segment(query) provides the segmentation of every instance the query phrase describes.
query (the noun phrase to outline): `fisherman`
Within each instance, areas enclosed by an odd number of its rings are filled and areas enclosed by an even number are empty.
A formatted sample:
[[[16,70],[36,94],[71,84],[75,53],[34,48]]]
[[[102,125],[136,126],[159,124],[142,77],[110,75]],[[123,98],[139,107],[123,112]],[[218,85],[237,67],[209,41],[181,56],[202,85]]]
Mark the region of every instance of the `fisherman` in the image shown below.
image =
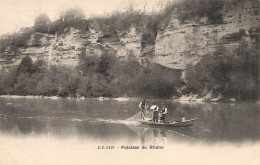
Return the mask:
[[[146,100],[144,99],[139,103],[139,107],[141,110],[141,119],[144,120],[145,120],[145,111],[144,110],[146,109],[147,105],[146,104]]]
[[[159,108],[155,102],[151,107],[151,110],[153,110],[153,122],[154,122],[158,123],[159,113]]]
[[[166,117],[167,113],[167,108],[163,105],[162,107],[160,120],[163,122],[165,122]]]

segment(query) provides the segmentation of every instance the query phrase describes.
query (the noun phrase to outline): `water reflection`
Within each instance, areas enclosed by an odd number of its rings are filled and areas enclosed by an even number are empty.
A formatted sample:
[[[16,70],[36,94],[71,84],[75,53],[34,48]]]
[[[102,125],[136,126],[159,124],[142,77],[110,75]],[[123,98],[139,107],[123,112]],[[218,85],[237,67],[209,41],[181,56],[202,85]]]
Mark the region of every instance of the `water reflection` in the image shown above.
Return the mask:
[[[166,131],[162,129],[154,128],[153,129],[153,145],[163,145],[167,144],[167,140]]]
[[[176,103],[165,100],[156,100],[160,107],[161,104],[168,106],[168,111],[167,120],[179,118],[184,116],[187,118],[199,118],[191,128],[158,128],[147,126],[143,126],[137,123],[130,123],[125,120],[138,112],[138,100],[123,102],[112,100],[105,100],[101,101],[92,99],[86,100],[78,100],[60,99],[56,100],[44,99],[10,99],[0,98],[0,132],[14,136],[19,135],[48,135],[62,137],[67,137],[78,136],[84,138],[89,138],[98,139],[104,141],[127,140],[133,143],[137,141],[141,144],[153,143],[158,144],[170,143],[175,140],[184,141],[200,141],[211,142],[226,141],[230,142],[259,141],[260,137],[259,120],[260,116],[259,105],[252,103],[239,103],[233,104],[227,103],[209,104],[211,103],[199,104],[186,104]],[[148,104],[153,103],[155,100],[147,100]]]
[[[147,145],[151,144],[156,145],[165,145],[167,142],[167,138],[166,131],[162,129],[158,128],[140,127],[128,127],[130,128],[137,134],[140,140],[140,144],[143,145]]]
[[[168,108],[168,120],[179,118],[184,116],[187,118],[199,118],[191,128],[171,128],[144,126],[137,122],[125,120],[138,112],[137,105],[139,101],[133,101],[123,102],[107,100],[100,101],[91,99],[89,100],[76,100],[60,99],[56,100],[44,99],[4,99],[0,98],[0,159],[3,164],[102,164],[105,162],[112,164],[121,164],[125,163],[140,164],[179,164],[211,164],[215,162],[218,164],[233,164],[238,161],[241,164],[258,164],[259,160],[259,144],[260,134],[259,113],[260,111],[258,105],[253,103],[241,103],[231,104],[227,103],[211,104],[182,104],[164,100],[157,100],[158,105],[165,104]],[[129,151],[117,149],[113,150],[97,150],[98,145],[111,145],[115,146],[128,145],[147,146],[148,148],[152,145],[164,146],[164,150],[150,150],[152,149]],[[138,154],[147,159],[136,159]],[[96,155],[102,155],[102,159],[96,159]],[[148,100],[148,104],[155,102]],[[117,155],[116,159],[110,159]],[[188,154],[189,159],[186,158]]]
[[[163,145],[167,144],[168,140],[171,144],[174,141],[188,141],[190,142],[195,141],[199,142],[198,135],[195,133],[198,132],[190,128],[184,128],[174,127],[172,128],[168,127],[164,128],[148,126],[140,125],[127,125],[127,127],[131,129],[139,138],[140,144],[145,145],[149,144],[158,145]]]

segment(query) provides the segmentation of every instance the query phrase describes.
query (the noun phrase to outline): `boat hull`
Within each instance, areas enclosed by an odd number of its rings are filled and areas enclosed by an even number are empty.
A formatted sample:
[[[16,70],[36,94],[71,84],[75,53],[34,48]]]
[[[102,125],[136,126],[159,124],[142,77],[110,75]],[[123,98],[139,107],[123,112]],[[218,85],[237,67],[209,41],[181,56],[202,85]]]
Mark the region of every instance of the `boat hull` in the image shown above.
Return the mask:
[[[167,123],[161,122],[157,123],[148,121],[141,121],[140,123],[143,125],[153,126],[162,127],[189,127],[193,125],[193,122],[192,121],[176,122],[167,122],[169,123],[165,122]]]

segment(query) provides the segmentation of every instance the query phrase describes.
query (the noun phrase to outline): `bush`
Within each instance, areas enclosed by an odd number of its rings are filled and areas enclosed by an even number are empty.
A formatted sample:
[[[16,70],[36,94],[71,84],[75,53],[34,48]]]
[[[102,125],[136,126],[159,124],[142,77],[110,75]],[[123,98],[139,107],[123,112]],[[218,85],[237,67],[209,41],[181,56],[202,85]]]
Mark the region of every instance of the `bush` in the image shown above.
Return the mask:
[[[87,56],[82,59],[79,66],[76,70],[63,66],[52,66],[47,70],[44,62],[39,60],[34,62],[30,57],[24,57],[20,63],[15,69],[3,76],[1,83],[0,88],[4,94],[33,95],[54,96],[52,95],[65,96],[106,97],[133,96],[144,96],[150,98],[168,98],[178,94],[176,90],[181,84],[180,77],[182,72],[163,67],[158,64],[149,64],[145,67],[139,64],[131,53],[125,62],[120,60],[114,55],[110,54],[104,54],[99,57],[95,56]]]
[[[17,54],[18,48],[23,47],[25,47],[27,42],[30,38],[33,32],[34,31],[30,28],[21,28],[19,32],[18,33],[14,33],[10,35],[5,35],[0,38],[0,54],[1,52],[3,53],[8,46],[11,49],[8,51],[13,52],[15,53],[13,54]]]
[[[40,82],[42,80],[43,76],[43,74],[35,74],[31,75],[27,73],[21,73],[17,78],[17,82],[14,86],[14,93],[18,95],[37,95],[38,93],[36,89],[37,89],[38,82]]]
[[[207,17],[209,21],[209,23],[216,24],[223,23],[223,17],[222,19],[221,11],[224,5],[225,1],[221,0],[185,0],[178,2],[174,2],[166,7],[165,12],[164,10],[164,15],[168,15],[174,11],[176,10],[177,17],[183,24],[185,21],[189,21],[195,18]]]
[[[179,79],[181,75],[181,72],[166,68],[159,65],[154,64],[150,64],[147,68],[140,65],[130,54],[127,61],[119,61],[114,55],[108,54],[104,54],[99,58],[93,56],[89,57],[85,57],[84,62],[81,63],[79,68],[84,72],[81,78],[80,78],[78,94],[84,96],[91,97],[104,96],[108,97],[129,96],[144,96],[152,98],[157,97],[161,97],[168,98],[172,96],[177,94],[176,88],[180,85],[181,81]]]
[[[221,94],[225,97],[230,98],[235,98],[239,100],[255,100],[257,96],[257,57],[258,59],[257,51],[253,47],[249,47],[243,43],[242,43],[238,49],[234,52],[230,52],[224,49],[225,48],[220,49],[211,55],[207,55],[199,62],[192,68],[186,69],[186,82],[187,88],[185,89],[186,93],[195,93],[200,94],[204,91],[212,91],[215,96]]]
[[[63,33],[66,28],[73,28],[78,29],[84,31],[89,31],[89,21],[85,19],[85,16],[82,10],[77,8],[72,8],[70,9],[69,9],[63,13],[60,13],[60,19],[59,19],[55,21],[50,24],[50,28],[49,33],[54,34],[58,33],[57,34],[59,35]]]
[[[16,67],[14,68],[7,73],[3,74],[2,75],[1,82],[2,80],[2,89],[1,93],[4,94],[14,94],[14,89],[13,89],[15,84],[17,83],[17,69]]]
[[[18,73],[27,73],[32,74],[33,72],[33,68],[32,70],[33,66],[33,62],[32,59],[28,56],[27,56],[23,58],[22,59],[20,63],[21,64],[19,64],[17,69]]]
[[[82,10],[79,8],[71,8],[67,10],[63,13],[61,13],[61,18],[63,18],[65,22],[71,20],[83,19],[85,18],[85,14],[84,14],[83,10]]]
[[[64,96],[76,96],[76,92],[78,85],[78,81],[79,76],[76,72],[69,68],[64,66],[53,66],[47,71],[46,71],[43,77],[43,80],[39,82],[38,86],[37,87],[37,91],[38,91],[40,95],[44,95],[49,96],[53,95]]]

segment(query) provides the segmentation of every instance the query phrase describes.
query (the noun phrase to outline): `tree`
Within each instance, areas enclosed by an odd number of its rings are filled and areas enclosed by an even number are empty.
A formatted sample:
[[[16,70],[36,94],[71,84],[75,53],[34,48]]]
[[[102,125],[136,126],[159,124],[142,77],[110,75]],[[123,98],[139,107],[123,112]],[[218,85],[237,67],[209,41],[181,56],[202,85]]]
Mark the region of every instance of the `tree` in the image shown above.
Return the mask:
[[[126,4],[126,10],[130,12],[131,13],[134,11],[137,5],[137,3],[133,0],[129,0],[131,1],[127,1]]]
[[[160,11],[162,11],[165,5],[164,1],[163,0],[159,0],[161,1],[158,1],[156,5],[159,7]]]
[[[17,81],[17,67],[13,67],[15,68],[12,68],[9,72],[2,75],[3,76],[2,79],[2,93],[5,94],[14,94],[13,92],[13,88],[14,86]]]
[[[22,59],[19,65],[18,66],[17,71],[20,73],[29,73],[29,74],[33,73],[33,62],[31,58],[32,57],[27,56],[23,58]]]
[[[96,72],[98,65],[98,60],[99,60],[97,56],[87,56],[81,59],[83,60],[80,60],[79,67],[79,68],[83,73],[83,75],[90,74],[94,74]]]
[[[212,91],[213,95],[217,96],[220,94],[226,98],[235,98],[239,100],[253,100],[257,98],[257,68],[257,50],[253,47],[248,47],[248,45],[241,43],[238,49],[234,51],[230,51],[223,47],[219,47],[218,50],[211,55],[207,55],[202,58],[195,66],[186,70],[185,75],[186,83],[187,87],[186,89],[187,93],[192,93],[203,94],[207,95],[207,92]]]
[[[35,32],[46,33],[48,32],[51,21],[49,17],[45,14],[40,14],[40,15],[36,17],[34,25],[34,28]]]
[[[42,59],[39,59],[37,60],[33,63],[32,70],[33,73],[37,72],[40,73],[44,73],[42,72],[46,71],[47,66],[46,62]]]
[[[82,10],[78,8],[71,8],[64,12],[61,12],[60,16],[62,20],[66,22],[67,21],[79,19],[83,19],[85,18],[85,14],[84,14],[83,10]]]
[[[107,53],[103,54],[102,54],[98,63],[97,72],[98,73],[104,76],[105,79],[109,82],[110,82],[113,76],[113,66],[116,65],[117,60],[115,55],[109,54],[105,54]]]
[[[145,1],[143,5],[143,12],[146,13],[146,11],[147,1]]]

